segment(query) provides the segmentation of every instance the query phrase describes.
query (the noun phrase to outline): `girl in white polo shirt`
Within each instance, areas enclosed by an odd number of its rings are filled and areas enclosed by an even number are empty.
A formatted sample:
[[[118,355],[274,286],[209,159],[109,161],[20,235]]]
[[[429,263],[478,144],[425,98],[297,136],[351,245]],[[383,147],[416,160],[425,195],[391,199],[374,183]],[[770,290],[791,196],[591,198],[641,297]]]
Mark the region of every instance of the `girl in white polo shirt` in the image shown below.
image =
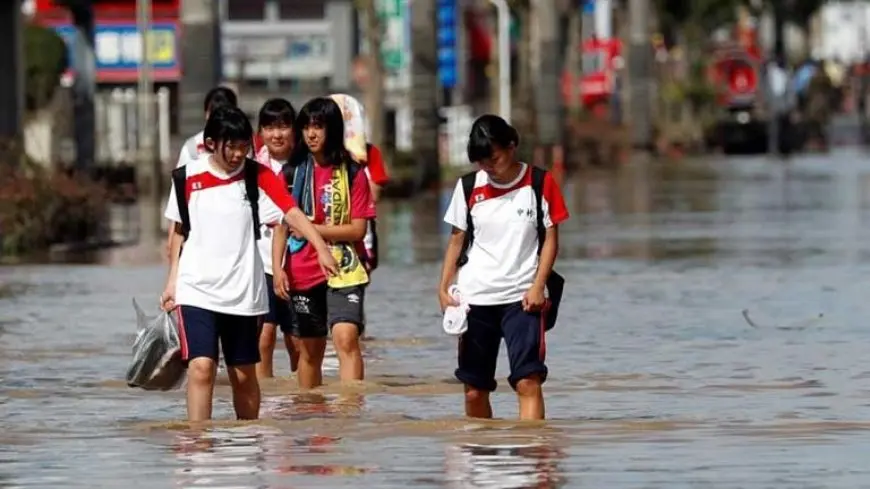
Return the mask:
[[[257,365],[257,374],[260,379],[274,377],[273,366],[274,353],[278,328],[282,331],[285,346],[290,359],[291,373],[297,370],[298,356],[290,337],[292,318],[289,303],[275,294],[273,284],[272,239],[273,229],[281,223],[277,221],[272,223],[263,223],[261,237],[258,243],[259,252],[264,263],[269,301],[269,313],[265,316],[260,338],[260,361]],[[296,117],[296,111],[290,102],[282,98],[274,98],[266,101],[259,111],[258,120],[259,131],[263,141],[263,146],[257,153],[257,161],[273,170],[283,178],[282,169],[289,159],[294,143],[292,127]],[[280,262],[276,267],[281,268]]]
[[[337,274],[337,265],[326,244],[296,204],[281,180],[271,169],[248,158],[252,143],[253,129],[246,115],[237,108],[223,108],[211,113],[204,130],[204,140],[208,153],[185,164],[185,195],[181,202],[187,212],[187,224],[173,186],[164,216],[176,223],[176,232],[185,237],[183,253],[180,240],[175,240],[170,255],[170,272],[161,301],[165,310],[177,308],[183,358],[188,362],[187,409],[190,422],[211,419],[213,391],[220,345],[233,391],[233,403],[238,419],[255,419],[259,416],[260,394],[255,368],[260,358],[258,344],[262,317],[269,311],[264,266],[257,248],[256,237],[259,233],[254,216],[262,223],[285,221],[305,237],[317,252],[318,261],[325,275]],[[258,198],[248,194],[252,171]]]
[[[451,306],[460,306],[450,292],[455,277],[462,302],[469,305],[466,331],[460,336],[456,376],[465,386],[465,410],[468,417],[492,418],[489,394],[496,389],[496,362],[501,341],[505,340],[510,364],[509,384],[518,394],[520,419],[544,419],[544,405],[542,387],[548,373],[545,361],[548,300],[545,292],[558,249],[558,224],[567,219],[568,214],[561,191],[549,173],[518,161],[516,155],[519,138],[515,129],[495,115],[484,115],[475,121],[471,129],[467,152],[469,160],[479,165],[480,170],[465,177],[458,182],[444,220],[454,228],[445,254],[439,295],[442,311]],[[468,230],[470,244],[464,244]],[[537,196],[540,191],[540,207]]]

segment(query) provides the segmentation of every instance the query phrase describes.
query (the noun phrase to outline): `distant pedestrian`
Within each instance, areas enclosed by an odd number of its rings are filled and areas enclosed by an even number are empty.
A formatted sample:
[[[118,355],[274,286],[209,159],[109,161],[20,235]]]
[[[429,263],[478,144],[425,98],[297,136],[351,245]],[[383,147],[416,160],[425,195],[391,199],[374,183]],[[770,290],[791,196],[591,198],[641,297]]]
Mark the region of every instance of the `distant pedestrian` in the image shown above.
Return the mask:
[[[258,246],[266,274],[267,292],[269,299],[269,311],[265,318],[260,338],[260,361],[257,365],[257,374],[259,378],[269,378],[274,376],[273,359],[278,328],[282,331],[285,347],[290,358],[291,373],[297,370],[298,356],[290,337],[292,317],[288,302],[275,295],[273,283],[272,236],[273,229],[281,224],[279,220],[274,222],[263,223],[261,235]],[[275,98],[266,101],[260,110],[258,117],[259,135],[263,145],[257,152],[257,160],[280,176],[283,166],[288,162],[294,143],[293,126],[296,116],[296,111],[290,102],[282,98]],[[284,265],[280,263],[273,266],[280,268]]]

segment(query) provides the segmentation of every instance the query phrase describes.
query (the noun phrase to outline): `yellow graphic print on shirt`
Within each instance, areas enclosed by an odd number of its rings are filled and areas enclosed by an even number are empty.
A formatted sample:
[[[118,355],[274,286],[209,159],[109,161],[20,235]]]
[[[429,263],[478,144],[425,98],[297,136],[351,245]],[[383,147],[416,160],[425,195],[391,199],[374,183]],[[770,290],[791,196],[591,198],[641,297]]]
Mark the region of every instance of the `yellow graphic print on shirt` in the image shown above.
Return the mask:
[[[349,177],[346,164],[333,167],[330,188],[324,189],[322,204],[327,225],[343,225],[351,223],[351,202]],[[329,278],[328,286],[334,288],[345,288],[368,283],[369,278],[364,266],[357,253],[353,243],[342,242],[329,244],[333,255],[338,263],[339,275]]]

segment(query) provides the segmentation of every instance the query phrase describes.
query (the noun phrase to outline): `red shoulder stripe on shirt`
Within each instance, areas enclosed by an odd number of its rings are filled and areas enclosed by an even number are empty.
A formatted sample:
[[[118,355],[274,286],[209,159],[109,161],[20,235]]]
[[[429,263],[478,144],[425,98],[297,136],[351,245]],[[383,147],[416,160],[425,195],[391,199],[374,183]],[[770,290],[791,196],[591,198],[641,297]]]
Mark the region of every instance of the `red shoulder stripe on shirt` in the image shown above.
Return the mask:
[[[495,187],[488,182],[481,186],[476,186],[473,190],[471,195],[468,200],[469,209],[475,204],[486,200],[500,197],[518,190],[527,186],[531,186],[531,166],[527,166],[524,176],[515,184],[508,188]]]
[[[226,179],[223,179],[207,171],[187,176],[185,188],[186,198],[189,201],[193,192],[214,188],[230,184],[244,179],[243,171],[238,174]]]

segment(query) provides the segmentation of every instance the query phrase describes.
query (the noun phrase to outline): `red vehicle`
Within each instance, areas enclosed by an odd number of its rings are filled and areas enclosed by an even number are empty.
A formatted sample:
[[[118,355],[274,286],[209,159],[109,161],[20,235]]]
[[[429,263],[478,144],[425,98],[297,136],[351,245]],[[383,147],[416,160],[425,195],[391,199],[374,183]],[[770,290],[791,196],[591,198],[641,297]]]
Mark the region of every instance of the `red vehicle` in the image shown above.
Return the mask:
[[[716,91],[716,101],[719,108],[719,115],[713,131],[713,145],[720,146],[725,153],[758,153],[767,152],[769,124],[761,82],[763,65],[757,51],[740,43],[718,45],[713,51],[707,74],[710,82]]]
[[[579,96],[582,107],[593,110],[606,108],[616,90],[616,71],[621,67],[617,66],[621,63],[622,45],[620,39],[591,37],[581,44],[582,58],[582,73],[577,79],[568,72],[563,73],[563,96],[567,103],[571,103],[574,97]]]

